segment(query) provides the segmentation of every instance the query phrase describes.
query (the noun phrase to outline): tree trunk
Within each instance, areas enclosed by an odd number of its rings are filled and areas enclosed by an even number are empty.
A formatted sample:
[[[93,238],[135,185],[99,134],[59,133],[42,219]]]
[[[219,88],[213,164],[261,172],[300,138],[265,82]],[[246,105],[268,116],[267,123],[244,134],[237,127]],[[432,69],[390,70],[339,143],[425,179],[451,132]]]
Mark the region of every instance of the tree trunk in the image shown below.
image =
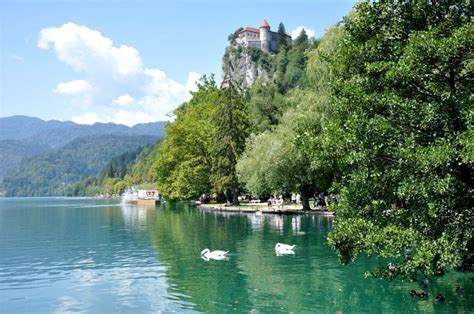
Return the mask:
[[[228,188],[226,191],[226,203],[228,204],[232,204],[233,197],[233,193],[231,188]]]
[[[311,189],[305,186],[303,186],[303,188],[301,190],[301,200],[303,208],[303,210],[310,210],[309,200],[311,196]]]
[[[217,197],[216,200],[218,203],[222,203],[226,202],[226,196],[224,192],[220,191],[221,192],[217,193]]]
[[[231,188],[233,199],[232,201],[233,205],[239,205],[239,201],[238,197],[239,195],[239,191],[238,187],[232,186]]]

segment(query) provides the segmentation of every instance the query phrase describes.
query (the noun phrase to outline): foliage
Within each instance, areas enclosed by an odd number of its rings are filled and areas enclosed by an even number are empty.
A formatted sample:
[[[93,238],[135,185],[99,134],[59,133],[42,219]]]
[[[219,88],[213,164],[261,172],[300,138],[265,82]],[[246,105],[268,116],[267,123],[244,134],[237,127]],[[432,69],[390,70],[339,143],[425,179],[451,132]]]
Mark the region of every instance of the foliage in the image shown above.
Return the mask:
[[[277,36],[278,38],[277,42],[279,51],[288,49],[288,45],[286,31],[284,24],[281,22],[278,27]]]
[[[153,170],[152,166],[153,162],[156,157],[157,148],[159,143],[144,147],[140,147],[134,151],[126,152],[111,159],[101,171],[97,177],[86,176],[80,181],[69,186],[65,193],[68,196],[85,196],[122,194],[126,188],[133,186],[137,188],[144,185],[152,185],[147,187],[147,189],[152,189],[156,188],[154,181]]]
[[[159,188],[172,198],[191,198],[203,193],[226,192],[234,202],[241,185],[254,194],[289,193],[299,190],[303,195],[304,207],[308,208],[307,198],[314,191],[331,191],[337,193],[337,201],[332,208],[336,213],[335,227],[328,240],[346,264],[362,253],[380,256],[385,262],[371,274],[390,277],[440,274],[451,269],[473,269],[473,155],[474,138],[472,123],[473,38],[472,5],[462,1],[438,2],[398,2],[362,1],[339,25],[329,28],[324,37],[311,43],[303,31],[288,49],[281,49],[276,55],[266,54],[256,49],[228,48],[224,57],[224,73],[236,74],[231,63],[245,54],[254,62],[267,60],[271,69],[268,76],[260,78],[250,89],[237,92],[240,82],[226,75],[221,91],[214,86],[198,90],[191,101],[177,109],[177,120],[168,126],[168,142],[161,146],[156,164]]]
[[[261,80],[256,81],[249,90],[250,98],[249,110],[251,123],[255,132],[259,133],[269,129],[273,126],[277,125],[284,109],[283,97],[279,94],[276,86],[273,81],[267,82],[266,83]]]
[[[306,63],[307,59],[305,52],[309,47],[309,43],[308,38],[304,29],[303,29],[300,34],[295,40],[292,47],[288,52],[288,62],[285,73],[284,78],[286,85],[292,88],[297,87],[302,87],[304,83],[304,76],[306,67]]]
[[[63,147],[75,139],[87,136],[98,135],[148,135],[160,137],[164,137],[164,122],[160,122],[141,124],[136,125],[132,127],[110,123],[97,123],[93,125],[81,125],[68,121],[60,121],[54,120],[48,121],[44,121],[40,119],[24,116],[0,117],[0,159],[2,163],[0,167],[0,176],[6,176],[12,172],[19,166],[22,161],[43,153],[51,153],[56,149]]]
[[[1,140],[0,143],[1,150],[0,151],[0,159],[2,162],[0,165],[0,176],[6,176],[12,171],[20,164],[23,159],[31,157],[50,150],[50,147],[40,144],[26,140]]]
[[[232,82],[228,82],[229,86],[221,90],[213,116],[213,121],[215,129],[212,148],[212,155],[213,159],[212,170],[212,180],[215,192],[225,192],[228,201],[237,204],[239,193],[239,185],[235,169],[236,164],[245,147],[245,142],[249,132],[248,106],[242,95],[236,89]]]
[[[332,181],[334,175],[329,158],[325,158],[318,146],[319,136],[328,117],[330,110],[329,84],[327,81],[330,76],[327,72],[328,64],[326,57],[334,52],[340,39],[340,29],[336,27],[329,31],[322,40],[320,45],[309,52],[308,73],[311,89],[305,90],[291,89],[284,98],[285,105],[281,107],[282,116],[278,120],[274,129],[268,128],[264,133],[252,136],[247,146],[243,156],[239,161],[237,168],[241,181],[245,182],[247,190],[258,195],[267,195],[275,192],[287,194],[296,191],[301,192],[304,209],[309,209],[308,200],[316,190],[321,191],[328,189]],[[268,84],[263,86],[256,85],[252,89],[264,90],[260,93],[272,91],[272,85]],[[259,94],[252,92],[251,104],[255,102],[255,97]],[[307,70],[304,66],[301,70]]]
[[[472,92],[473,24],[470,19],[471,6],[464,1],[447,2],[363,2],[357,5],[353,14],[344,20],[344,39],[334,59],[332,71],[336,73],[332,84],[334,97],[334,114],[326,129],[323,150],[331,151],[343,176],[339,182],[339,204],[334,208],[337,214],[336,227],[330,235],[330,242],[340,255],[343,262],[354,260],[359,253],[364,252],[389,258],[392,263],[379,269],[376,274],[388,277],[441,274],[450,269],[463,266],[471,267],[474,250],[473,232],[472,157]]]
[[[211,157],[211,147],[215,132],[213,121],[214,109],[219,97],[220,93],[215,84],[213,77],[209,78],[204,77],[199,86],[199,90],[194,94],[192,99],[175,110],[176,120],[166,127],[167,136],[158,149],[158,155],[154,163],[155,175],[159,190],[166,199],[190,199],[195,198],[211,190],[211,180],[210,176],[212,164]]]
[[[5,178],[3,184],[6,196],[37,196],[66,195],[70,187],[85,177],[98,175],[101,170],[111,158],[127,151],[155,142],[157,139],[151,136],[131,136],[104,135],[100,136],[90,136],[77,139],[60,149],[38,155],[21,163],[17,170]]]
[[[228,39],[229,43],[233,45],[236,44],[236,40],[238,37],[240,33],[243,29],[241,26],[240,28],[239,28],[231,34],[228,37]]]

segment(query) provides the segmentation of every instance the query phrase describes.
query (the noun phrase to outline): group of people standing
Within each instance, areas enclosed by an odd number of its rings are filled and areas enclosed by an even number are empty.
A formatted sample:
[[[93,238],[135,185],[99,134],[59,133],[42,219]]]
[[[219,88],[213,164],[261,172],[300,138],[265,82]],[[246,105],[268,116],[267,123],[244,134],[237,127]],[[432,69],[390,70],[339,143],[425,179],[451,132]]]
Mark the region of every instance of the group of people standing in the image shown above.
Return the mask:
[[[335,200],[332,194],[326,194],[326,195],[322,192],[318,193],[316,192],[313,196],[313,207],[316,208],[321,209],[324,207],[329,206],[332,202],[336,201]]]
[[[283,195],[280,194],[279,197],[274,196],[270,196],[270,198],[268,200],[268,206],[283,206],[284,200]]]
[[[321,209],[326,207],[336,200],[335,199],[332,194],[329,194],[321,192],[319,193],[317,192],[313,194],[313,209]],[[271,196],[268,200],[268,206],[283,206],[285,199],[281,193],[279,196]],[[293,192],[290,198],[292,204],[297,205],[301,205],[301,194]]]
[[[282,206],[285,200],[282,194],[281,193],[278,197],[276,196],[270,196],[270,198],[268,200],[268,206],[272,206],[276,205],[278,206]],[[297,204],[297,205],[301,204],[301,197],[300,193],[292,193],[291,196],[291,203],[293,204]]]
[[[291,202],[294,204],[299,204],[297,205],[301,204],[301,197],[300,193],[294,193],[294,191],[291,195]]]

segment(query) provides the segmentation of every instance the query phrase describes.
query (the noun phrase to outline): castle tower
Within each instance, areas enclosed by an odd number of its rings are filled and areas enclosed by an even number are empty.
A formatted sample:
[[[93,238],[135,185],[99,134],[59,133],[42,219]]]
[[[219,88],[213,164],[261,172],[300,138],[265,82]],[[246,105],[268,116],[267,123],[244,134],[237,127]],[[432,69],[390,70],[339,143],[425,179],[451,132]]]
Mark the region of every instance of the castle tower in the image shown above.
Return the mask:
[[[263,20],[260,26],[260,34],[261,50],[265,52],[269,52],[270,50],[270,26],[266,20]]]

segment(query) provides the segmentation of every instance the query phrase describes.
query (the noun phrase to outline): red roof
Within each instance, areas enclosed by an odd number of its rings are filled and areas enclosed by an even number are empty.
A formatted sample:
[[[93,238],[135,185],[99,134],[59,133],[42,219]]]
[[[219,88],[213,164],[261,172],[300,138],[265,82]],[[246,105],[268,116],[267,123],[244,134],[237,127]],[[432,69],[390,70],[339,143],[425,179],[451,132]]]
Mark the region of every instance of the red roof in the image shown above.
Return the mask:
[[[260,33],[260,30],[256,28],[248,27],[246,27],[239,33],[246,32]]]
[[[261,23],[260,28],[264,27],[266,28],[270,28],[270,26],[266,20],[264,19]]]

